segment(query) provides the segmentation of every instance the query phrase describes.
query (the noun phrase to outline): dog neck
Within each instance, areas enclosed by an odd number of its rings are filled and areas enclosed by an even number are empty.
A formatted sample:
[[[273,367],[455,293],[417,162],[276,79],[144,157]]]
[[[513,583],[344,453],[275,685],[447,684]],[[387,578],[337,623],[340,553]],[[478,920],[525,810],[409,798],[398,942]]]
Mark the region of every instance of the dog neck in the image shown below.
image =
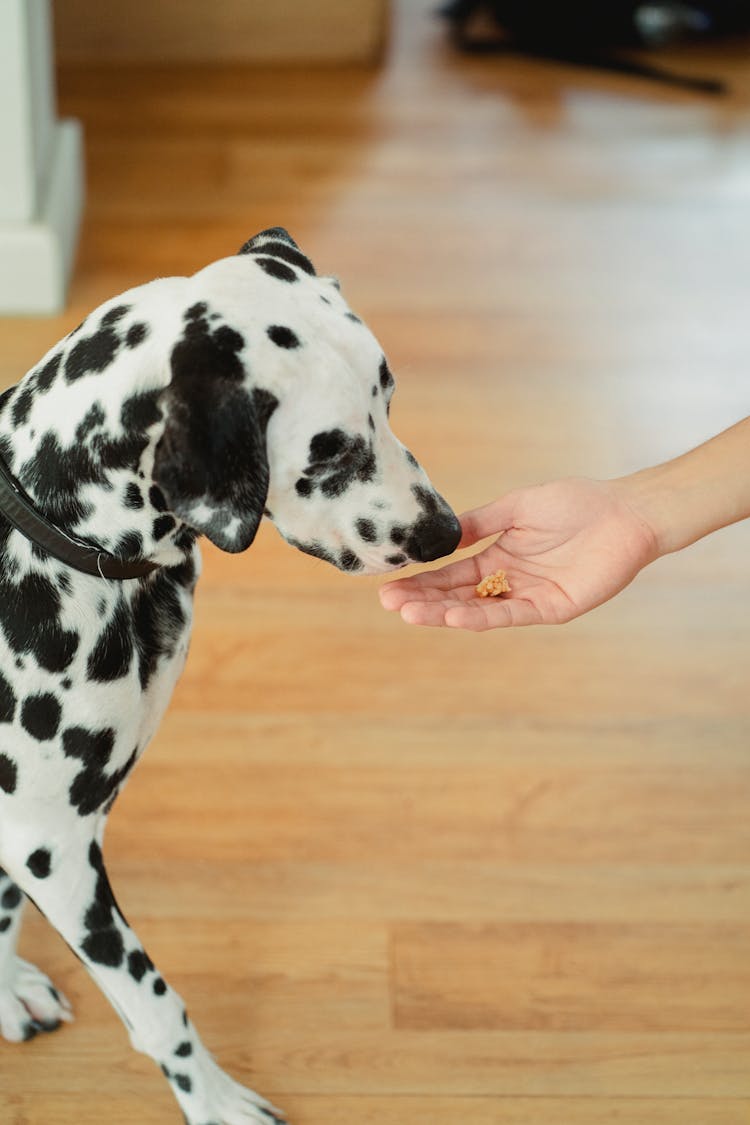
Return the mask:
[[[0,458],[0,514],[11,528],[19,532],[37,549],[67,566],[86,574],[104,579],[127,580],[146,577],[158,568],[158,564],[142,559],[130,561],[119,559],[101,549],[98,545],[87,543],[72,537],[43,517]]]
[[[135,387],[101,373],[71,379],[65,375],[75,348],[74,334],[59,344],[15,386],[0,396],[0,457],[39,514],[67,536],[90,543],[125,563],[151,562],[157,566],[180,565],[194,540],[192,533],[169,512],[163,495],[150,478],[155,448],[164,426],[159,400],[163,387]]]

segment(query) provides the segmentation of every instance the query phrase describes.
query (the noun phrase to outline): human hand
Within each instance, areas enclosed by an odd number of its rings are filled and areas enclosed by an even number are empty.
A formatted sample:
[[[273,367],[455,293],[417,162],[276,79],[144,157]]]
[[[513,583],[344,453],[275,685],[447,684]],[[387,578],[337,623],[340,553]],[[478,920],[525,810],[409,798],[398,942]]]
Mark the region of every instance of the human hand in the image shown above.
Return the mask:
[[[659,554],[653,530],[628,503],[622,483],[573,478],[518,490],[460,517],[463,533],[459,549],[499,532],[498,538],[477,554],[434,570],[384,584],[378,592],[384,609],[399,611],[406,623],[468,629],[472,632],[513,625],[558,624],[570,621],[614,596]],[[507,573],[511,593],[500,597],[480,598],[474,590],[479,580],[501,568]]]

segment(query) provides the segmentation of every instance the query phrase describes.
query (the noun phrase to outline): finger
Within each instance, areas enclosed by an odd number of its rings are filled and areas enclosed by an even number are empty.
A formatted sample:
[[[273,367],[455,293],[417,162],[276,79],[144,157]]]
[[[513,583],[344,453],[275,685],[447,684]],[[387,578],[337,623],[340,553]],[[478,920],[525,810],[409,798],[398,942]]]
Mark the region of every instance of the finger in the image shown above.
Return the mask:
[[[478,555],[455,562],[443,567],[386,583],[379,588],[381,603],[386,609],[398,609],[404,602],[412,598],[419,599],[426,590],[436,590],[442,592],[452,591],[457,587],[477,584],[482,576],[477,560]]]
[[[444,615],[444,622],[447,627],[479,632],[497,628],[542,624],[542,617],[538,609],[530,602],[520,599],[502,598],[493,600],[486,605],[480,605],[473,603],[452,606],[446,609]]]
[[[419,604],[428,605],[440,604],[446,609],[454,605],[460,605],[476,595],[474,587],[467,587],[455,592],[446,593],[442,591],[427,589],[404,597],[395,609],[399,611],[406,605],[415,605]]]
[[[413,601],[402,604],[400,612],[402,620],[411,625],[428,626],[444,626],[446,622],[446,603],[442,601],[438,602]]]
[[[472,545],[482,539],[494,534],[499,535],[513,526],[513,521],[517,495],[517,491],[513,491],[498,499],[478,508],[463,513],[459,518],[462,529],[462,536],[457,549],[461,549]]]
[[[389,582],[379,587],[378,592],[378,596],[381,604],[384,609],[390,611],[395,611],[399,609],[404,600],[403,591],[399,584],[394,582]]]
[[[405,623],[424,626],[445,626],[473,631],[484,631],[495,628],[543,624],[542,614],[532,603],[523,599],[504,598],[488,600],[486,604],[473,597],[473,588],[464,592],[464,601],[457,599],[438,599],[406,601],[400,607],[401,616]]]

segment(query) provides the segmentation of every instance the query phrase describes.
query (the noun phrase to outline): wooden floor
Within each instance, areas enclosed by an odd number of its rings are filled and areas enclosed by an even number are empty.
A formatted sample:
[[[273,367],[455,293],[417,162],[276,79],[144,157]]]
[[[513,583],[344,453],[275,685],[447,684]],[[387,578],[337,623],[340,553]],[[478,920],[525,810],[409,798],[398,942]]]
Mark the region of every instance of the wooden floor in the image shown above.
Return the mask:
[[[568,627],[473,635],[412,630],[378,607],[375,580],[347,578],[287,548],[269,526],[245,558],[207,551],[191,659],[168,718],[112,817],[107,850],[117,894],[159,966],[182,993],[209,1046],[230,1070],[284,1107],[295,1125],[742,1125],[750,1119],[750,529],[741,524],[653,567],[615,601]],[[733,75],[736,92],[726,101],[515,59],[456,59],[445,47],[432,0],[415,0],[398,11],[388,64],[374,73],[65,71],[59,80],[62,111],[85,122],[90,194],[83,244],[69,308],[59,319],[0,322],[0,381],[13,382],[95,303],[153,275],[193,271],[267,225],[285,224],[322,269],[342,277],[346,296],[381,337],[399,381],[393,425],[458,509],[486,501],[512,486],[571,473],[612,476],[673,455],[749,413],[750,73],[746,51],[681,58],[687,70]],[[38,917],[29,917],[22,951],[49,971],[74,1002],[78,1020],[55,1035],[0,1049],[0,1120],[11,1125],[162,1125],[179,1117],[157,1068],[129,1050],[125,1032],[76,961]]]

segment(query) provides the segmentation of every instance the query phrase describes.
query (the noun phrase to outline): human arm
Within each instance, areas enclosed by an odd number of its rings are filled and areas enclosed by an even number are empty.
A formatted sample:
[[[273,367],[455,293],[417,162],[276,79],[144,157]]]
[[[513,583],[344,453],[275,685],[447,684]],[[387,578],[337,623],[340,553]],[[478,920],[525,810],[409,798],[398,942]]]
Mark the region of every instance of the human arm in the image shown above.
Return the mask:
[[[662,464],[619,479],[613,482],[630,507],[654,530],[658,556],[680,550],[715,530],[750,517],[750,418],[747,418],[687,453]]]
[[[511,625],[565,623],[611,598],[631,582],[642,568],[662,555],[678,550],[717,529],[750,516],[750,417],[688,453],[663,464],[607,482],[573,478],[514,491],[461,517],[463,536],[459,547],[467,547],[493,534],[497,538],[476,555],[412,577],[385,584],[379,592],[385,609],[398,610],[407,623],[480,630]],[[478,598],[474,588],[481,578],[498,569],[506,570],[512,591],[501,598]]]

